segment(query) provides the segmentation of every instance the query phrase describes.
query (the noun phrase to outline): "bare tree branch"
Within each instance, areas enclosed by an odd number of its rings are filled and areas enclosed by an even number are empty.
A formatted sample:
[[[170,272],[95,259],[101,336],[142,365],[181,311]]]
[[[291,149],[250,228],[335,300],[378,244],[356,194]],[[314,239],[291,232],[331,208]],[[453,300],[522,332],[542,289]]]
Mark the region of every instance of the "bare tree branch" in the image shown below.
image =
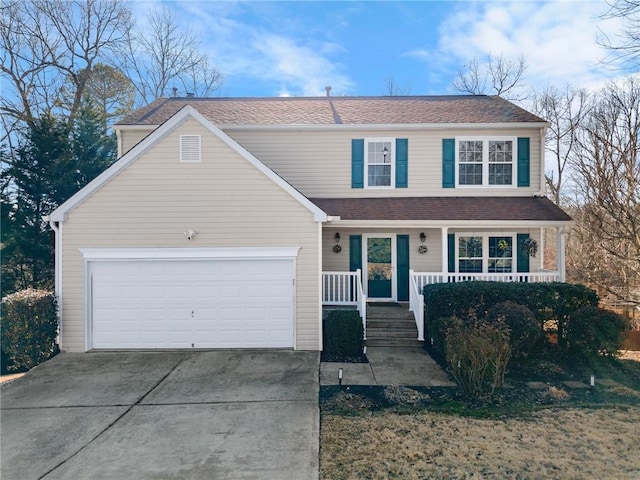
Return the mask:
[[[65,112],[70,126],[80,105],[88,79],[96,61],[120,45],[125,39],[130,26],[130,12],[123,0],[26,0],[12,3],[2,7],[2,19],[0,25],[0,56],[2,72],[9,80],[9,91],[3,95],[0,101],[0,112],[30,123],[40,114],[60,108],[57,92],[67,78],[74,84],[73,100]]]
[[[609,2],[609,10],[601,18],[606,19],[617,18],[622,19],[623,25],[623,29],[618,33],[617,38],[612,39],[601,31],[597,40],[599,44],[609,50],[610,54],[604,61],[606,63],[619,65],[624,69],[635,71],[640,64],[640,0],[613,0]]]
[[[208,57],[200,49],[200,42],[193,33],[185,33],[180,30],[175,17],[165,5],[151,13],[149,19],[150,31],[146,32],[139,31],[130,33],[125,49],[122,53],[125,61],[125,69],[132,79],[137,91],[139,105],[149,103],[155,99],[169,94],[168,89],[173,86],[198,96],[207,96],[219,89],[222,83],[222,77],[218,70],[210,64]]]
[[[609,84],[596,98],[587,116],[578,131],[576,152],[571,161],[577,173],[576,180],[578,190],[576,214],[578,221],[576,230],[588,249],[578,256],[579,251],[570,254],[570,264],[579,280],[599,286],[617,299],[640,305],[640,128],[640,79],[629,76],[622,84]]]
[[[390,96],[405,96],[411,94],[411,86],[401,86],[397,83],[392,75],[388,75],[384,80],[384,90],[383,95]]]
[[[533,92],[533,112],[548,121],[550,125],[546,133],[545,146],[547,151],[553,159],[553,169],[546,178],[548,188],[552,198],[557,205],[561,205],[563,192],[565,185],[565,174],[569,166],[569,160],[576,150],[577,130],[580,126],[587,111],[587,104],[588,96],[585,90],[577,90],[567,85],[563,90],[553,87],[549,87],[541,92]]]
[[[469,61],[464,70],[459,71],[457,76],[452,85],[458,92],[479,95],[495,94],[512,101],[520,101],[526,99],[527,95],[521,92],[521,79],[527,68],[525,56],[514,59],[505,58],[502,54],[496,58],[488,54],[485,63],[481,63],[475,57]]]

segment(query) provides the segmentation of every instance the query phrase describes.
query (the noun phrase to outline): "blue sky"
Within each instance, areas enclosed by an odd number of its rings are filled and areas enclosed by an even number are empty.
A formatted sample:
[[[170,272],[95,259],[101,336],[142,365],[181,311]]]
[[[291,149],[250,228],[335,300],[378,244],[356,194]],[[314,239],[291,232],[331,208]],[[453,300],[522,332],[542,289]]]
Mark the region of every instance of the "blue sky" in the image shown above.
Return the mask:
[[[194,1],[165,2],[172,9],[181,25],[198,34],[204,48],[224,77],[223,96],[296,96],[325,95],[325,85],[333,86],[332,95],[380,95],[385,93],[385,80],[390,77],[402,90],[413,95],[455,93],[451,83],[471,57],[485,58],[488,53],[514,58],[524,54],[529,65],[523,82],[541,89],[548,85],[563,86],[569,82],[575,87],[597,88],[607,81],[621,75],[620,71],[603,65],[601,61],[608,53],[596,43],[596,36],[603,33],[613,37],[621,26],[618,19],[603,20],[599,16],[608,9],[605,1],[480,1],[440,2],[424,1],[402,2],[342,2]],[[137,1],[133,5],[139,21],[143,21],[145,11],[161,2]]]

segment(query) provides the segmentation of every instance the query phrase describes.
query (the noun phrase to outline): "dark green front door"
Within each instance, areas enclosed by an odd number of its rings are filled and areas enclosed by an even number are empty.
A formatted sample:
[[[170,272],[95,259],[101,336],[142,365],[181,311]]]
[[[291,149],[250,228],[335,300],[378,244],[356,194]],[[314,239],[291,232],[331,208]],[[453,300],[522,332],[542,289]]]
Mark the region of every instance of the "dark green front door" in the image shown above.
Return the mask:
[[[366,246],[367,264],[367,273],[368,297],[373,298],[388,299],[392,298],[392,275],[393,271],[392,258],[392,237],[368,237]]]

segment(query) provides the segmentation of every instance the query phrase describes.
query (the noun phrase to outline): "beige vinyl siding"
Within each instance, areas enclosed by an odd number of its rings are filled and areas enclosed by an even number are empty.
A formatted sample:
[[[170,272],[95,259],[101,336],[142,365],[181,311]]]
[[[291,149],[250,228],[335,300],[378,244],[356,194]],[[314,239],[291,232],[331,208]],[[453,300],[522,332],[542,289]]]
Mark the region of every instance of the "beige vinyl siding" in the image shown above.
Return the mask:
[[[314,221],[313,214],[243,158],[194,120],[188,120],[156,144],[109,182],[69,213],[64,225],[63,242],[63,321],[62,348],[71,351],[83,351],[85,347],[84,264],[79,249],[90,247],[114,248],[119,247],[267,247],[274,246],[301,247],[296,261],[295,342],[297,349],[320,350],[320,309],[319,286],[320,254],[319,249],[320,225]],[[180,163],[178,146],[180,134],[202,134],[202,163]],[[199,233],[194,240],[188,242],[183,233],[191,227]]]
[[[134,129],[120,130],[119,134],[120,138],[118,157],[122,156],[130,150],[141,141],[155,129],[153,128],[145,128],[143,129]]]
[[[540,128],[499,130],[465,129],[455,130],[451,129],[365,131],[346,128],[312,131],[307,130],[293,131],[242,130],[226,129],[227,133],[277,173],[308,197],[364,197],[413,196],[528,196],[541,190],[540,159]],[[464,188],[442,189],[442,139],[460,136],[492,136],[530,137],[530,187],[478,188]],[[408,158],[408,188],[390,189],[351,189],[351,140],[357,138],[369,138],[373,137],[407,138],[409,147]]]
[[[409,253],[410,269],[419,272],[442,272],[442,234],[440,229],[427,228],[423,229],[407,229],[381,228],[365,229],[325,227],[323,231],[322,264],[323,271],[349,271],[350,261],[350,254],[349,235],[389,234],[398,235],[409,235],[409,242],[410,246]],[[538,242],[540,248],[540,229],[514,228],[512,229],[449,229],[447,233],[470,232],[481,235],[488,234],[499,234],[527,233]],[[543,253],[539,252],[537,258],[531,258],[530,267],[531,272],[539,271]],[[428,250],[426,254],[420,254],[417,249],[422,243],[419,238],[420,232],[424,232],[426,236],[424,244]],[[333,251],[336,231],[341,235],[340,243],[342,250],[338,255]]]
[[[349,271],[350,255],[349,235],[377,234],[409,235],[409,250],[410,268],[416,271],[440,271],[441,257],[441,229],[395,229],[391,228],[359,229],[350,228],[346,229],[328,227],[323,230],[323,245],[322,249],[323,257],[323,271]],[[429,251],[423,255],[418,252],[418,248],[421,244],[419,236],[422,231],[426,236],[425,244]],[[336,231],[340,233],[341,237],[340,243],[342,250],[338,255],[333,251]]]

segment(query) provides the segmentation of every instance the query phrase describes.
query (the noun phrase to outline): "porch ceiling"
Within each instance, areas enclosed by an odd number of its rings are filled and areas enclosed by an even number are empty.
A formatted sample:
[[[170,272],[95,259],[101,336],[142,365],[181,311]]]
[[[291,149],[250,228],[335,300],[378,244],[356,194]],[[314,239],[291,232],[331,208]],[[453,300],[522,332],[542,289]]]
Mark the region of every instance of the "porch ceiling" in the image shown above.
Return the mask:
[[[398,197],[394,198],[311,198],[310,200],[329,215],[339,217],[341,221],[441,221],[445,222],[458,221],[496,221],[568,223],[572,221],[571,217],[546,197]]]

